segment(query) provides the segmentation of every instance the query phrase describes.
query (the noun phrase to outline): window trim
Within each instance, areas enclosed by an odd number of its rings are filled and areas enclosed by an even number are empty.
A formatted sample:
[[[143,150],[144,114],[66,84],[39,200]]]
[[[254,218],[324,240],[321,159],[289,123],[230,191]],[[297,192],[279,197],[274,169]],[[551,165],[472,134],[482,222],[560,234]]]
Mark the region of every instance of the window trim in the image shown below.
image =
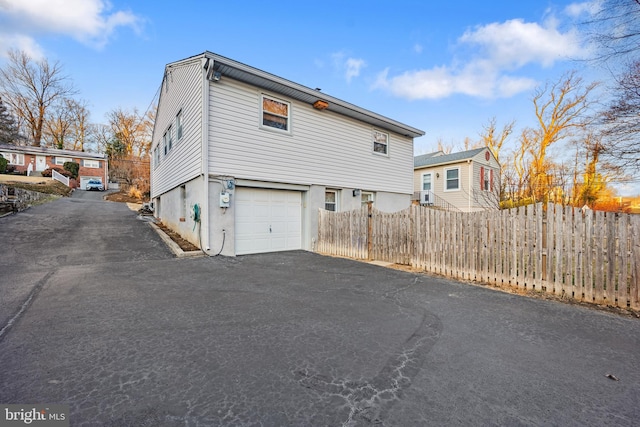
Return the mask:
[[[100,164],[99,160],[89,159],[83,159],[82,162],[82,166],[88,168],[93,168],[98,169],[100,168]],[[90,162],[88,163],[96,166],[89,166],[87,162]]]
[[[21,153],[2,152],[3,157],[7,160],[9,165],[20,166],[24,166],[25,164],[25,154]],[[17,156],[15,158],[17,162],[13,164],[12,160],[13,156]]]
[[[182,117],[183,111],[181,108],[176,115],[176,142],[179,142],[183,137],[183,130]]]
[[[375,204],[375,192],[369,191],[361,191],[361,196],[360,194],[361,200],[361,205],[363,205],[370,201],[371,202],[374,204]],[[363,197],[366,195],[370,196],[369,200],[365,201],[364,202]]]
[[[278,132],[284,134],[292,134],[292,107],[291,102],[282,99],[277,97],[272,96],[266,93],[261,93],[259,100],[259,128],[270,131]],[[287,122],[286,123],[287,129],[282,129],[264,124],[264,116],[265,112],[264,107],[264,98],[273,101],[287,105],[287,112],[288,114],[286,118]],[[266,112],[277,117],[285,117],[268,111]]]
[[[62,156],[55,156],[54,160],[54,164],[56,165],[63,166],[65,162],[73,162],[73,158],[66,157]],[[59,159],[63,159],[62,163],[58,161]]]
[[[434,187],[433,172],[423,172],[421,175],[421,187],[420,185],[421,191],[433,191]],[[430,175],[431,179],[430,180],[430,187],[432,187],[428,190],[425,190],[424,187],[424,178],[426,175]]]
[[[382,132],[376,129],[373,129],[372,138],[372,150],[373,154],[388,157],[389,155],[390,138],[388,133]],[[377,141],[376,140],[376,134],[384,135],[386,138],[386,143],[384,144],[385,148],[385,151],[383,152],[376,151],[376,144],[380,144],[382,145],[383,144]]]
[[[460,191],[461,189],[461,172],[460,174],[461,169],[459,165],[454,167],[444,168],[444,190],[445,192],[449,192]],[[449,189],[447,188],[447,184],[449,180],[447,174],[449,170],[457,170],[457,178],[456,178],[458,182],[457,188],[453,188]]]
[[[325,205],[324,209],[328,211],[338,212],[339,210],[339,190],[333,189],[325,189]],[[333,193],[334,195],[334,203],[333,201],[334,208],[333,210],[327,209],[327,204],[332,202],[328,202],[327,201],[327,193]]]

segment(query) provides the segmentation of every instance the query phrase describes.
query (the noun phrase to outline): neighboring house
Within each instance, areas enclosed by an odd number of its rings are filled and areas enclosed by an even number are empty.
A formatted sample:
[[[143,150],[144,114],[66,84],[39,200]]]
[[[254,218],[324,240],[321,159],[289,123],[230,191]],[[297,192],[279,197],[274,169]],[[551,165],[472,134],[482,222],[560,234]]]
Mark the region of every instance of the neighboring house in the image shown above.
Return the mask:
[[[14,167],[16,172],[25,173],[29,170],[29,166],[31,166],[31,171],[38,173],[54,166],[62,168],[65,162],[72,161],[80,165],[79,169],[78,182],[80,188],[84,190],[88,180],[93,179],[97,179],[102,181],[106,188],[108,184],[108,161],[106,155],[68,150],[62,150],[50,148],[30,146],[20,146],[0,144],[0,152],[8,161],[10,166]]]
[[[151,194],[155,214],[165,224],[210,254],[235,255],[298,249],[313,250],[317,235],[318,209],[344,211],[359,208],[363,202],[372,201],[378,210],[397,211],[410,206],[413,192],[411,169],[413,158],[413,140],[424,132],[312,89],[213,53],[205,53],[169,64],[165,67],[152,141]]]
[[[415,194],[414,198],[424,205],[430,205],[442,208],[469,212],[499,208],[500,176],[500,166],[496,159],[488,148],[484,147],[456,153],[445,154],[441,151],[414,157],[414,184]]]

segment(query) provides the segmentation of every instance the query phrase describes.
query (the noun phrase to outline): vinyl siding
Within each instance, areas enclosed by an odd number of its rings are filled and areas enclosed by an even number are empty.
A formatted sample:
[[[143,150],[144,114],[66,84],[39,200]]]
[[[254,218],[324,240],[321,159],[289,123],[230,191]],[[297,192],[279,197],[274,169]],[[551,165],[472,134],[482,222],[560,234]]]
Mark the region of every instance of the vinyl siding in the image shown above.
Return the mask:
[[[411,138],[379,130],[389,135],[388,157],[374,154],[372,150],[373,127],[328,111],[319,111],[308,105],[270,93],[265,94],[291,103],[290,134],[260,128],[260,98],[262,92],[258,89],[224,77],[220,82],[211,83],[210,97],[209,144],[209,172],[215,174],[232,176],[237,178],[309,185],[315,184],[338,188],[359,188],[365,190],[412,194],[413,142]]]
[[[202,170],[202,152],[201,147],[202,125],[202,67],[199,59],[182,64],[167,69],[167,75],[161,90],[158,112],[154,129],[152,148],[151,152],[153,156],[156,145],[162,152],[159,166],[155,165],[156,160],[152,157],[151,168],[151,188],[152,197],[162,194],[177,186],[190,180],[199,175]],[[164,156],[163,141],[163,136],[170,124],[172,126],[173,140],[173,148],[168,154]],[[182,109],[182,120],[183,136],[179,142],[177,138],[176,115]]]
[[[480,167],[494,170],[494,186],[498,186],[499,169],[499,165],[492,155],[488,162],[484,156],[484,150],[472,158],[472,165],[471,169],[467,159],[461,162],[444,165],[436,165],[414,170],[414,189],[417,192],[422,190],[422,175],[428,172],[432,172],[432,190],[436,196],[448,202],[463,211],[469,211],[480,210],[488,207],[495,208],[495,203],[491,200],[487,199],[486,193],[480,193]],[[454,167],[460,167],[460,191],[445,191],[445,170]],[[436,179],[436,173],[439,173],[440,177]]]
[[[437,197],[449,203],[459,209],[465,211],[469,209],[469,164],[465,161],[446,165],[438,165],[414,170],[414,185],[415,191],[421,191],[422,183],[422,175],[428,172],[432,172],[432,190]],[[446,170],[452,168],[459,168],[459,190],[453,191],[445,191],[446,174]],[[439,177],[435,176],[439,173]]]

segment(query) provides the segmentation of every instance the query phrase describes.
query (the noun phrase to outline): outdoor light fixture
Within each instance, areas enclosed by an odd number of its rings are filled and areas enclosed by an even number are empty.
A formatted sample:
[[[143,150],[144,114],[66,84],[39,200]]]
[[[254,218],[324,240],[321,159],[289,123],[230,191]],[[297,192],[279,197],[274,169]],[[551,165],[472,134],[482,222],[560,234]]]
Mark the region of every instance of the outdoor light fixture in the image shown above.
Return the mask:
[[[321,100],[316,100],[318,101],[314,102],[313,107],[319,110],[323,110],[327,108],[328,108],[329,105],[328,102]]]
[[[355,197],[360,196],[361,192],[361,190],[359,189],[354,189],[353,192],[353,197]]]

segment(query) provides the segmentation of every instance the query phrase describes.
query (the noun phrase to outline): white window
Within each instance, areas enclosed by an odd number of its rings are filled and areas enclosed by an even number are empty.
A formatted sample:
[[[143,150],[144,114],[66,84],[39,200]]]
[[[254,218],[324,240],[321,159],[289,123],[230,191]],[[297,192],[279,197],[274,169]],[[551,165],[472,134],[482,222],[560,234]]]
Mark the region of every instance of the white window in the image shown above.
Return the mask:
[[[379,154],[388,155],[388,134],[382,133],[383,132],[373,131],[373,152]]]
[[[445,169],[445,191],[454,191],[460,189],[460,178],[459,176],[460,170],[457,166],[456,168]]]
[[[422,190],[424,191],[428,191],[432,190],[432,174],[430,173],[424,173],[422,176]]]
[[[169,144],[170,132],[171,128],[170,128],[164,133],[163,138],[164,155],[167,155],[169,151]]]
[[[491,177],[492,171],[488,169],[481,167],[481,175],[482,189],[485,191],[490,191],[491,189]]]
[[[280,130],[288,132],[290,131],[290,104],[287,102],[278,100],[262,95],[261,112],[261,126]]]
[[[87,159],[83,160],[83,166],[89,168],[100,168],[100,166],[99,161],[95,160],[85,160]]]
[[[3,152],[5,153],[0,153],[8,162],[8,164],[13,165],[24,165],[24,154],[18,153],[9,153]]]
[[[71,162],[72,160],[72,158],[64,157],[55,157],[55,164],[58,165],[64,165],[65,162]]]
[[[182,110],[180,110],[177,115],[176,118],[176,131],[177,135],[176,137],[177,141],[180,141],[182,137],[183,133],[182,120]]]
[[[364,205],[369,202],[374,202],[374,193],[372,192],[363,192],[365,191],[361,192],[361,201],[362,205]]]
[[[326,190],[325,193],[325,210],[337,212],[338,210],[338,192],[335,190]]]

